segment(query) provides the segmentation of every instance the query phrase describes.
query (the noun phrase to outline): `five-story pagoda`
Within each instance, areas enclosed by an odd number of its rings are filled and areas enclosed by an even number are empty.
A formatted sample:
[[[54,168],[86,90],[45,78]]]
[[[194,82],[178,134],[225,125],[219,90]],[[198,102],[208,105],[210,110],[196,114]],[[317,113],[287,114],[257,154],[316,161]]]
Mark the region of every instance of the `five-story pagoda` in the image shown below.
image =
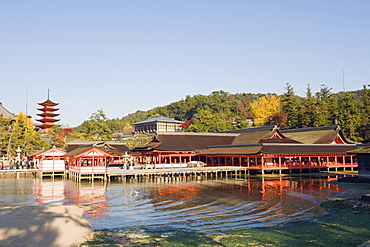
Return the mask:
[[[56,122],[61,121],[58,119],[54,119],[61,114],[55,113],[60,109],[54,107],[56,107],[60,103],[56,103],[50,100],[48,94],[48,99],[41,103],[37,103],[43,108],[39,108],[37,109],[43,113],[36,114],[41,117],[43,118],[35,120],[42,123],[36,126],[41,129],[42,134],[47,132],[54,126]]]

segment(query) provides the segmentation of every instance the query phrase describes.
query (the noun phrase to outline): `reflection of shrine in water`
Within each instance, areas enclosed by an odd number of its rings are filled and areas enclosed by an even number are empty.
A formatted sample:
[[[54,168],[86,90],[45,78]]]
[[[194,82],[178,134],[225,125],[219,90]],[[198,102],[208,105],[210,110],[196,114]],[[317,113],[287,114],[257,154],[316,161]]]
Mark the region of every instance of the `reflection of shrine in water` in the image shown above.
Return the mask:
[[[271,179],[261,178],[263,179],[229,180],[211,180],[199,182],[181,183],[169,185],[160,185],[149,196],[152,200],[154,211],[152,221],[148,220],[145,224],[166,225],[174,225],[183,224],[195,229],[210,230],[229,228],[250,227],[269,226],[294,219],[308,217],[325,211],[318,206],[325,196],[330,196],[337,192],[345,192],[346,190],[334,184],[329,184],[327,179]]]
[[[69,199],[70,204],[79,205],[90,205],[98,208],[97,209],[87,212],[87,214],[93,214],[100,215],[98,214],[108,211],[106,203],[107,200],[106,195],[106,184],[101,182],[95,183],[94,182],[88,183],[83,183],[75,181],[68,181],[66,188],[66,195]]]
[[[329,182],[337,179],[295,178],[281,178],[233,179],[175,181],[167,181],[159,180],[155,182],[151,181],[126,183],[114,182],[109,183],[99,182],[78,182],[70,180],[41,180],[37,179],[21,180],[0,180],[0,205],[55,204],[91,206],[96,209],[83,215],[90,221],[94,229],[110,229],[134,226],[154,226],[158,227],[167,226],[185,228],[204,231],[218,231],[248,227],[254,227],[269,226],[295,219],[302,219],[316,215],[322,212],[319,205],[325,196],[333,196],[337,192],[346,192],[345,189]]]
[[[106,211],[106,201],[107,199],[105,194],[106,190],[106,184],[102,183],[79,183],[74,181],[62,180],[35,180],[33,187],[34,192],[37,196],[35,200],[37,204],[47,204],[90,205],[97,207],[98,208],[88,213],[92,214],[98,214]]]
[[[64,204],[66,199],[65,190],[66,184],[64,180],[53,180],[49,181],[45,180],[35,180],[34,191],[35,189],[35,194],[39,196],[36,199],[37,204]]]

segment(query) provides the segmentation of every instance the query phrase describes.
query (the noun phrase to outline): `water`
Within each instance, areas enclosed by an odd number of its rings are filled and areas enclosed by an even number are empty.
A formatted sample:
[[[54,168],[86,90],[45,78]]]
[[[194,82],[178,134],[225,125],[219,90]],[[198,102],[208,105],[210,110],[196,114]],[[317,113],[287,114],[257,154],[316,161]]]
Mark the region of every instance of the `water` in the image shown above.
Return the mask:
[[[327,182],[334,179],[313,178],[263,179],[236,179],[177,181],[167,182],[160,180],[156,182],[132,182],[128,183],[116,182],[105,183],[100,181],[80,183],[70,180],[25,179],[0,179],[0,206],[33,205],[83,205],[96,206],[96,209],[83,215],[90,221],[94,229],[111,229],[136,226],[168,227],[194,230],[199,231],[220,231],[239,228],[270,226],[283,222],[314,216],[323,212],[319,205],[325,196],[332,196],[338,193],[348,193],[345,189]]]

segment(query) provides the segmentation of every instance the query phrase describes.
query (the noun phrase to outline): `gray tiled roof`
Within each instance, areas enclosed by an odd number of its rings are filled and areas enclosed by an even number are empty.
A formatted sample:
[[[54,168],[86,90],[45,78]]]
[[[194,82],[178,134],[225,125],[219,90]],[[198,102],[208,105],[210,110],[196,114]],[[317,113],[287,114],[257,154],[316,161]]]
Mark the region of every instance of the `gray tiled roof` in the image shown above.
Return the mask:
[[[5,108],[3,106],[1,102],[0,103],[0,117],[6,118],[10,118],[15,116]]]
[[[158,122],[175,123],[183,123],[183,121],[181,121],[165,117],[161,116],[156,116],[158,117],[154,117],[140,122],[134,123],[132,124],[134,125],[150,123],[154,122]]]

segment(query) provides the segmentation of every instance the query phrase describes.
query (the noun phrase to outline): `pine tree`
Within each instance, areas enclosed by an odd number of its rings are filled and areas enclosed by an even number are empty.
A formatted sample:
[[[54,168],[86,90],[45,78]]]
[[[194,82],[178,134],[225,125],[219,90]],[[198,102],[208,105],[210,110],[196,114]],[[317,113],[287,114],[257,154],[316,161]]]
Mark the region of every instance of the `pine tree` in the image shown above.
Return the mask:
[[[300,127],[304,128],[309,127],[313,127],[314,125],[314,118],[316,110],[316,103],[311,90],[310,85],[308,85],[306,93],[306,97],[303,100],[302,106],[301,110],[299,114],[300,123]]]
[[[301,127],[300,121],[299,114],[301,110],[301,104],[299,98],[295,95],[293,87],[288,83],[286,88],[287,92],[283,95],[282,94],[281,100],[282,112],[286,113],[287,115],[287,128],[297,128]]]

